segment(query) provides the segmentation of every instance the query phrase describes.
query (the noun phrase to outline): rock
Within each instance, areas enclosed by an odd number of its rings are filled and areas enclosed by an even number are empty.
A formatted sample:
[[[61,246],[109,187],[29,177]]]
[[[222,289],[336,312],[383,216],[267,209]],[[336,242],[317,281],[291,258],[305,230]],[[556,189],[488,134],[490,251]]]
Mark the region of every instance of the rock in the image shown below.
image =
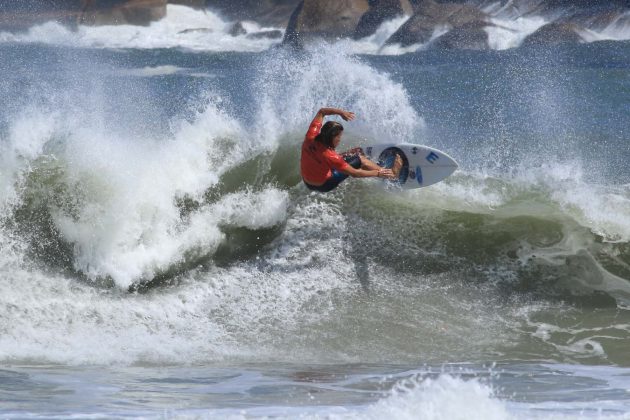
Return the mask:
[[[583,28],[599,31],[603,30],[614,23],[620,27],[622,27],[630,22],[630,16],[627,12],[621,13],[616,10],[609,10],[596,13],[580,13],[561,19],[560,22],[567,23],[573,23]]]
[[[0,31],[6,31],[13,32],[26,31],[30,27],[34,25],[43,23],[47,21],[55,21],[66,24],[72,24],[76,22],[76,14],[65,14],[55,13],[37,14],[11,11],[13,12],[2,11],[0,14]]]
[[[255,21],[262,26],[280,27],[285,28],[289,21],[291,14],[299,4],[301,0],[208,0],[206,3],[208,8],[213,11],[218,13],[224,18],[230,20],[251,20]]]
[[[555,22],[543,26],[526,38],[521,45],[522,46],[559,45],[557,44],[576,43],[583,41],[583,39],[579,32],[581,28],[574,24],[568,23]]]
[[[240,21],[235,23],[234,24],[228,33],[232,36],[236,36],[248,34],[242,23]]]
[[[438,3],[434,0],[419,0],[415,5],[415,14],[393,34],[386,42],[386,44],[393,44],[397,43],[406,46],[419,43],[425,43],[429,41],[438,27],[449,27],[453,30],[475,22],[487,21],[489,16],[475,7],[467,4],[443,3]],[[453,37],[459,36],[456,31]]]
[[[521,3],[520,8],[528,11],[529,14],[535,13],[545,15],[561,14],[565,15],[588,12],[591,13],[598,13],[606,11],[616,10],[620,12],[627,11],[630,4],[627,0],[607,0],[603,1],[599,0],[518,0],[517,3]]]
[[[247,38],[254,39],[261,39],[265,38],[272,39],[277,39],[282,38],[283,34],[284,33],[280,30],[270,30],[266,31],[262,31],[251,33],[247,35]]]
[[[284,43],[295,46],[302,46],[304,42],[317,38],[321,38],[330,40],[345,37],[349,37],[353,35],[361,17],[369,8],[368,0],[303,0],[295,10],[290,19],[285,34]]]
[[[189,28],[191,29],[187,29],[177,32],[177,34],[197,33],[212,33],[213,31],[212,29],[208,28]]]
[[[428,46],[433,49],[458,49],[481,50],[489,49],[488,38],[488,33],[484,30],[490,24],[485,21],[472,21],[454,29],[439,37]]]
[[[30,0],[3,0],[0,4],[0,10],[4,13],[39,13],[59,11],[80,10],[81,5],[79,1],[73,0],[60,0],[52,1]]]
[[[53,21],[72,26],[79,24],[101,25],[106,24],[124,24],[147,25],[166,16],[166,8],[167,0],[66,0],[52,1],[30,0],[3,0],[0,10],[0,29],[7,30],[26,30],[31,26],[49,21]]]
[[[400,16],[413,14],[413,9],[408,0],[370,0],[369,3],[370,8],[360,19],[353,35],[353,39],[360,39],[374,34],[380,25],[384,22]]]
[[[181,5],[201,10],[201,9],[205,9],[206,5],[206,0],[168,0],[168,3],[171,4]]]
[[[614,12],[618,15],[628,11],[630,4],[629,0],[608,0],[604,1],[598,0],[512,0],[508,1],[495,2],[494,6],[489,9],[491,14],[499,14],[514,19],[523,16],[532,16],[536,15],[546,17],[553,20],[562,19],[566,21],[571,20],[573,16],[591,16],[610,12]],[[485,7],[487,4],[487,0],[471,0],[472,3]]]
[[[81,14],[78,19],[79,23],[93,25],[117,25],[124,24],[145,26],[166,16],[166,8],[167,0],[122,0],[82,0],[83,5]]]
[[[27,30],[30,26],[43,23],[47,21],[55,21],[66,24],[76,24],[76,21],[81,12],[81,2],[69,0],[65,1],[63,0],[52,2],[43,2],[40,0],[2,0],[0,8],[0,30],[16,31]]]

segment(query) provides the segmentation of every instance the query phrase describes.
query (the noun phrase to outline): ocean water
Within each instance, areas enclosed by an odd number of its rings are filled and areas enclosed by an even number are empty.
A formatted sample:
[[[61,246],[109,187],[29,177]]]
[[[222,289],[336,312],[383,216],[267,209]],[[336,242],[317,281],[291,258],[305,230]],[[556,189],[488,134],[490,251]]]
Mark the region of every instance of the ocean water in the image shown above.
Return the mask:
[[[270,41],[228,36],[229,24],[216,15],[169,5],[169,18],[149,27],[79,28],[75,33],[50,22],[20,34],[0,34],[0,418],[324,418],[517,419],[630,418],[630,124],[630,47],[623,26],[610,27],[586,44],[533,49],[515,48],[541,21],[509,20],[512,31],[492,33],[490,51],[436,51],[420,46],[405,49],[381,44],[403,21],[388,22],[370,39],[314,45],[302,52],[286,51]],[[325,105],[354,110],[358,119],[346,125],[342,148],[378,141],[406,141],[438,147],[458,160],[461,169],[441,184],[408,192],[387,191],[375,180],[349,180],[332,194],[312,194],[299,181],[299,152],[304,133],[316,110]],[[178,33],[190,27],[209,27],[212,31]]]

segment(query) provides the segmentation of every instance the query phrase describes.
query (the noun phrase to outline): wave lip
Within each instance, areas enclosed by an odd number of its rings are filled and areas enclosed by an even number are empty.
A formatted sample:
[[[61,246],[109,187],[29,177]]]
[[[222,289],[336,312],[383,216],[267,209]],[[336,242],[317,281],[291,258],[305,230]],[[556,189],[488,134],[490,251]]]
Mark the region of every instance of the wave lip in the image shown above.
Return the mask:
[[[11,123],[9,140],[3,144],[3,152],[2,204],[10,216],[14,210],[34,214],[44,211],[49,215],[37,221],[41,235],[62,245],[57,253],[69,248],[75,270],[91,280],[110,279],[119,287],[124,289],[135,283],[149,280],[178,266],[187,267],[214,252],[224,239],[222,226],[262,229],[282,223],[286,215],[287,193],[271,186],[260,191],[248,190],[235,191],[188,214],[181,203],[185,199],[204,203],[203,195],[218,183],[220,176],[243,160],[247,154],[260,147],[250,142],[235,140],[248,138],[241,126],[211,103],[206,109],[195,115],[192,123],[185,120],[173,125],[173,138],[161,141],[117,134],[92,126],[90,122],[73,118],[71,111],[58,109],[53,115],[42,109],[25,110]],[[62,254],[54,258],[67,259]],[[39,242],[45,238],[32,238]]]

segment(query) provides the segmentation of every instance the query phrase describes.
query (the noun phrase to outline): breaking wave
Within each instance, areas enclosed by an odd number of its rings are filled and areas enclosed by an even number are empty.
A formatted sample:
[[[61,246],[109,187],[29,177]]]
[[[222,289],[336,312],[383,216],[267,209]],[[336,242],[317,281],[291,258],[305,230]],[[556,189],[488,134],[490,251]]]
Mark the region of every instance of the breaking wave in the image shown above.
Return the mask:
[[[0,278],[4,292],[0,298],[1,330],[0,361],[79,364],[180,364],[224,361],[404,362],[427,361],[538,358],[548,360],[627,364],[626,352],[617,350],[628,338],[630,191],[627,185],[594,184],[586,175],[579,160],[548,159],[546,164],[527,163],[510,171],[486,167],[472,155],[463,160],[465,167],[441,185],[404,193],[387,192],[374,180],[350,180],[332,195],[310,194],[299,181],[299,144],[310,119],[319,107],[330,104],[354,110],[358,117],[347,129],[345,146],[381,141],[422,141],[427,127],[405,86],[336,45],[319,52],[295,54],[281,50],[249,57],[257,72],[239,81],[238,90],[250,92],[242,102],[216,87],[179,105],[165,117],[161,105],[172,93],[152,90],[152,79],[188,77],[168,67],[153,76],[124,73],[114,76],[72,68],[63,85],[33,77],[41,83],[18,94],[1,84],[8,102],[0,120]],[[578,307],[595,308],[605,320],[595,326],[573,327]],[[440,381],[421,392],[420,400],[442,386]],[[500,413],[501,406],[487,399],[489,412]],[[486,391],[471,384],[461,385],[473,393]],[[445,150],[457,158],[458,150]]]

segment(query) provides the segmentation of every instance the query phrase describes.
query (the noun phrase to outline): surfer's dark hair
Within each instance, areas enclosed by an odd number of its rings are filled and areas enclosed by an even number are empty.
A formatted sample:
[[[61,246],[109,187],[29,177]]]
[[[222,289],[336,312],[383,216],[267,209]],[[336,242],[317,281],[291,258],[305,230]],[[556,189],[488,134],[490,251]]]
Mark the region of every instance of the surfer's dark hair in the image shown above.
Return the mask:
[[[338,134],[344,130],[343,126],[339,122],[333,121],[327,121],[323,126],[319,134],[314,140],[323,144],[329,148],[334,148],[333,144],[333,140]]]

